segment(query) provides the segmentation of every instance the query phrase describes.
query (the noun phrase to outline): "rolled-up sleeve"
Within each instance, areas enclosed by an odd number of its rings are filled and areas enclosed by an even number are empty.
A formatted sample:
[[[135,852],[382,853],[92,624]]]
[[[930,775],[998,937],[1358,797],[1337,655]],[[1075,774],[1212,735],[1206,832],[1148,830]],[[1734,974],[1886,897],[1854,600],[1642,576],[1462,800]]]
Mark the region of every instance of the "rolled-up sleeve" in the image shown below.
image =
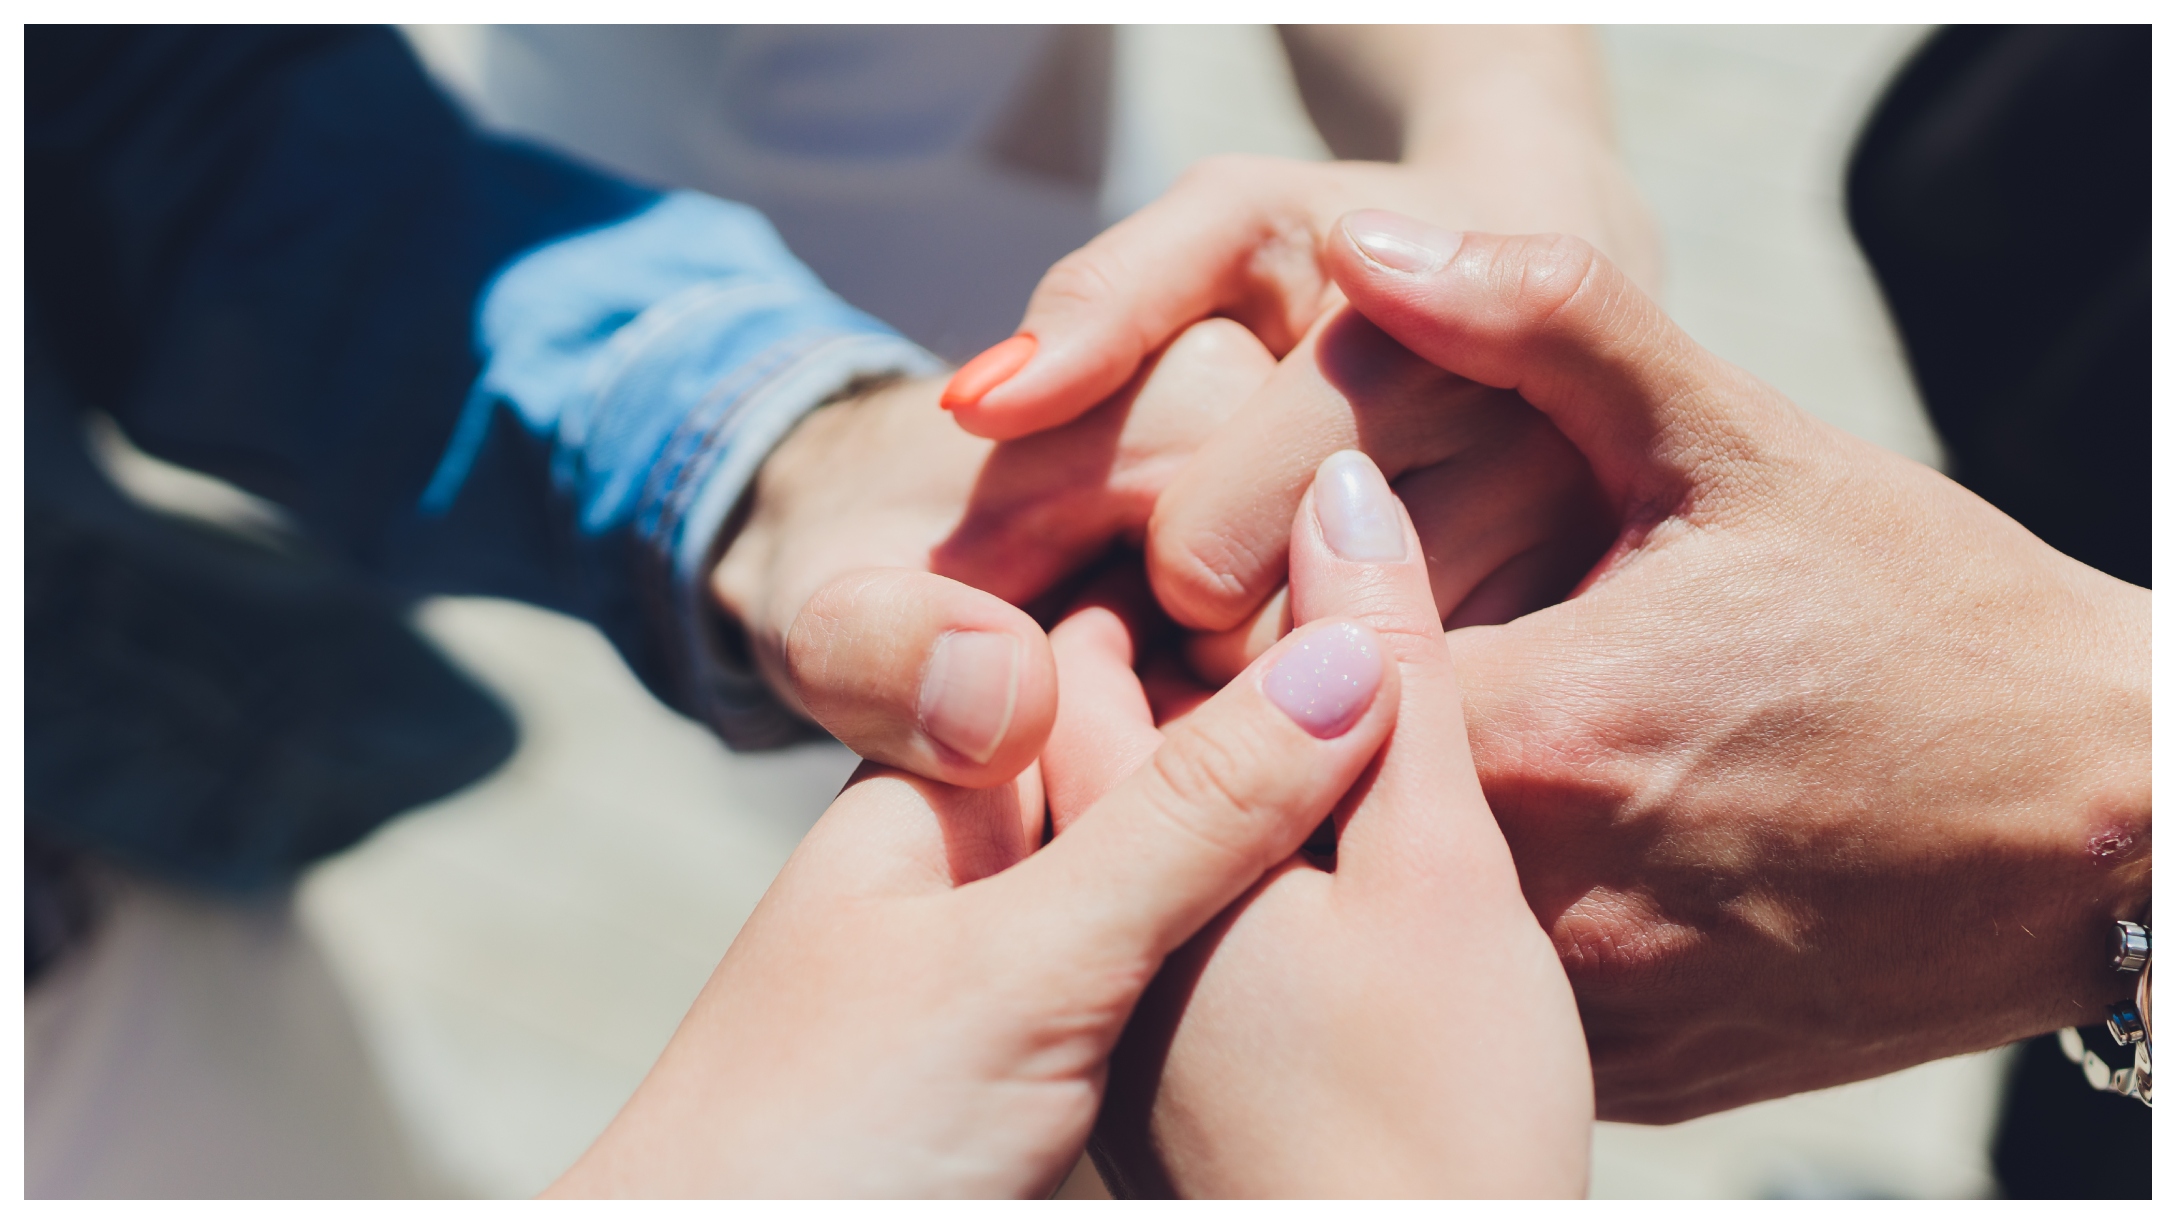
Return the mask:
[[[744,746],[781,742],[798,731],[741,662],[704,592],[721,531],[769,450],[810,410],[864,382],[937,370],[934,358],[828,292],[751,209],[692,193],[656,193],[538,149],[477,134],[431,85],[397,36],[380,29],[41,28],[26,34],[26,306],[35,336],[81,408],[108,411],[145,450],[214,473],[288,507],[314,538],[400,593],[487,593],[537,602],[596,622],[655,693]]]
[[[624,221],[558,241],[519,257],[494,279],[481,298],[477,340],[484,364],[451,443],[421,501],[426,517],[451,514],[495,429],[517,430],[546,443],[554,488],[572,504],[577,531],[595,539],[626,533],[638,551],[631,570],[656,588],[642,601],[676,701],[737,745],[760,746],[793,739],[799,732],[719,629],[706,582],[723,527],[770,451],[810,410],[864,384],[941,369],[936,358],[830,294],[785,248],[768,222],[751,209],[691,192],[675,192]]]

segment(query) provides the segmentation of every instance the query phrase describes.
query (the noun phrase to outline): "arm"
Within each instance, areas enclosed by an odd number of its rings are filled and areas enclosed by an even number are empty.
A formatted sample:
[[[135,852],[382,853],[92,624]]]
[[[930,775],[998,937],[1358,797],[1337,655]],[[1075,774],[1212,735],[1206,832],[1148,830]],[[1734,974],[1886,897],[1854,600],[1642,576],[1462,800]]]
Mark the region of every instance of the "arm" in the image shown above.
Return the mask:
[[[1598,58],[1585,31],[1526,27],[1310,27],[1287,32],[1286,41],[1310,109],[1340,154],[1397,157],[1396,163],[1356,160],[1320,164],[1251,157],[1212,158],[1191,169],[1171,191],[1055,265],[1038,286],[1016,337],[965,367],[945,399],[963,426],[983,436],[1010,439],[1072,419],[1129,378],[1142,358],[1190,323],[1213,314],[1237,319],[1281,358],[1335,305],[1337,294],[1318,257],[1338,215],[1358,207],[1394,207],[1449,227],[1575,233],[1604,248],[1650,285],[1661,275],[1660,242],[1614,147]]]
[[[2101,944],[2113,919],[2139,917],[2151,896],[2151,594],[2070,560],[1940,474],[1825,427],[1751,377],[1701,350],[1613,267],[1579,241],[1449,233],[1385,213],[1348,217],[1325,257],[1352,310],[1458,381],[1403,405],[1329,404],[1358,416],[1358,438],[1393,461],[1426,449],[1399,422],[1469,429],[1454,399],[1457,386],[1503,388],[1546,417],[1565,447],[1547,458],[1583,473],[1608,525],[1572,590],[1450,632],[1478,772],[1519,866],[1522,887],[1564,957],[1590,1041],[1601,1117],[1658,1123],[1860,1078],[2085,1022],[2132,986],[2107,966]],[[1217,508],[1270,499],[1262,480],[1235,481],[1228,466],[1176,482],[1184,502],[1158,524],[1197,539]],[[1416,519],[1451,519],[1445,552],[1491,538],[1487,506],[1476,517],[1455,498],[1408,498]],[[1178,585],[1228,598],[1254,574],[1218,573],[1214,556],[1182,537],[1165,555],[1203,559]],[[1478,482],[1454,460],[1447,474],[1452,491]],[[1429,488],[1426,468],[1402,476],[1400,489]],[[1277,505],[1306,486],[1284,474]]]
[[[107,408],[147,450],[224,476],[287,505],[323,539],[383,577],[411,589],[491,592],[555,606],[599,623],[655,691],[744,746],[781,742],[819,722],[864,755],[960,785],[994,786],[1032,762],[1056,704],[1047,642],[1025,605],[1122,538],[1139,538],[1163,481],[1252,384],[1207,374],[1157,401],[1151,367],[1058,433],[1003,449],[959,432],[936,406],[931,358],[826,292],[749,209],[690,193],[658,194],[468,130],[391,33],[367,30],[35,30],[27,89],[29,310],[63,338],[57,362],[79,402]],[[1216,350],[1217,324],[1165,348]]]
[[[76,401],[105,408],[147,449],[227,478],[287,505],[319,538],[390,582],[413,589],[487,592],[529,599],[597,621],[655,690],[727,730],[760,740],[780,730],[761,686],[716,658],[705,577],[725,517],[768,449],[806,412],[863,379],[938,368],[926,355],[828,294],[749,209],[687,193],[664,196],[468,130],[389,31],[340,29],[39,30],[32,31],[26,97],[27,302]]]
[[[1654,285],[1662,274],[1659,241],[1616,151],[1605,69],[1591,31],[1575,26],[1381,25],[1279,27],[1297,83],[1314,123],[1339,158],[1399,162],[1454,178],[1470,212],[1463,224],[1484,230],[1557,231],[1580,234],[1612,254],[1641,284]]]

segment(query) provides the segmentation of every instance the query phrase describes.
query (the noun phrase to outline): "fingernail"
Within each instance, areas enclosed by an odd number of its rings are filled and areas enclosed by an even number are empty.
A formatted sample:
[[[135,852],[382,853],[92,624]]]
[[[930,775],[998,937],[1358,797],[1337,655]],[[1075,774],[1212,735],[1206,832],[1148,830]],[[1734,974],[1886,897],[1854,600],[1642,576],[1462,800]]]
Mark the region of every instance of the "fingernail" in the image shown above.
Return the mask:
[[[1436,228],[1400,214],[1378,210],[1364,210],[1345,217],[1343,225],[1349,239],[1371,261],[1397,272],[1415,274],[1432,272],[1444,266],[1456,252],[1462,240],[1462,235]]]
[[[1318,468],[1314,486],[1316,515],[1326,542],[1337,555],[1349,561],[1386,562],[1403,560],[1406,554],[1405,532],[1397,500],[1376,465],[1360,451],[1342,450],[1326,458]]]
[[[933,648],[918,699],[918,719],[927,735],[980,765],[988,762],[1005,736],[1014,715],[1018,690],[1019,645],[1010,634],[976,631],[954,631],[943,636]]]
[[[1263,691],[1277,707],[1317,738],[1333,738],[1348,730],[1370,703],[1382,679],[1383,664],[1373,636],[1355,623],[1340,620],[1303,631],[1263,678]]]
[[[1038,348],[1036,339],[1032,335],[1019,334],[995,345],[973,358],[958,370],[942,392],[940,403],[947,411],[975,405],[988,393],[1018,373],[1034,356]]]

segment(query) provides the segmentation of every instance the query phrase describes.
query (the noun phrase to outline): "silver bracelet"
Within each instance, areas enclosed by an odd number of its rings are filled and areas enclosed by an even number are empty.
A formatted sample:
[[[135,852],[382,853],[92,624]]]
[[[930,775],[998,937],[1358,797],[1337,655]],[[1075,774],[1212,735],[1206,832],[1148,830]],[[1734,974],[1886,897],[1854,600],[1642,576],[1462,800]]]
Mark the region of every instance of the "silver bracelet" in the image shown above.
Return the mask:
[[[2138,973],[2139,979],[2134,998],[2109,1005],[2106,1027],[2118,1045],[2134,1049],[2134,1066],[2113,1069],[2097,1053],[2087,1049],[2082,1036],[2075,1027],[2062,1029],[2057,1037],[2067,1059],[2080,1066],[2089,1084],[2095,1089],[2135,1098],[2150,1107],[2152,1103],[2151,1015],[2150,994],[2151,968],[2151,940],[2149,926],[2119,920],[2111,933],[2109,944],[2111,967],[2120,972]]]

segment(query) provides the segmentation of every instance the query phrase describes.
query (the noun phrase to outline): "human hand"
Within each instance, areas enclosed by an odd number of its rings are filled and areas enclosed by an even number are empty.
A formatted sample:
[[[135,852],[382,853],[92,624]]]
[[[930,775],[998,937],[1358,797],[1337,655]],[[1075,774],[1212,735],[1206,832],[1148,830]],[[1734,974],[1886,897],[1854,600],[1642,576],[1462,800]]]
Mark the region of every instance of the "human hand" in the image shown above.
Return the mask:
[[[2150,887],[2150,594],[2066,558],[1945,477],[1811,419],[1769,387],[1700,349],[1590,246],[1572,239],[1455,235],[1372,212],[1341,225],[1324,259],[1356,310],[1428,361],[1487,386],[1509,389],[1548,416],[1589,464],[1616,526],[1615,539],[1573,599],[1506,624],[1450,633],[1480,780],[1580,999],[1603,1118],[1659,1122],[1872,1075],[2094,1019],[2124,989],[2099,952],[2109,922],[2143,910]]]
[[[1041,850],[1043,800],[1034,770],[1014,784],[974,792],[866,764],[791,857],[630,1103],[550,1193],[569,1196],[943,1196],[1047,1194],[1076,1162],[1098,1109],[1110,1049],[1164,958],[1303,842],[1375,757],[1399,713],[1400,669],[1385,666],[1385,643],[1359,621],[1331,619],[1301,632],[1204,705]]]
[[[745,629],[754,661],[774,692],[864,756],[955,784],[982,788],[1008,781],[1034,760],[1053,716],[1057,693],[1047,643],[1035,620],[1022,609],[1119,540],[1139,540],[1156,498],[1186,455],[1267,376],[1273,360],[1249,334],[1228,320],[1209,320],[1182,333],[1129,384],[1063,429],[999,445],[962,433],[938,410],[934,383],[900,383],[816,411],[775,450],[756,480],[747,520],[713,572],[712,589],[721,607]]]
[[[1603,247],[1650,284],[1660,275],[1660,243],[1614,146],[1599,64],[1584,32],[1558,28],[1416,28],[1313,32],[1298,41],[1321,46],[1311,61],[1345,60],[1337,74],[1403,112],[1403,162],[1345,161],[1325,164],[1246,155],[1210,158],[1189,171],[1171,190],[1054,266],[1038,285],[1017,335],[968,364],[950,386],[945,402],[968,431],[991,438],[1018,437],[1072,419],[1122,386],[1145,357],[1198,319],[1224,315],[1247,325],[1277,357],[1288,353],[1337,302],[1337,292],[1318,256],[1338,217],[1356,207],[1388,207],[1457,227],[1576,232]]]
[[[1097,1129],[1098,1164],[1121,1193],[1225,1196],[1372,1195],[1577,1195],[1583,1191],[1593,1097],[1573,999],[1552,947],[1522,895],[1509,852],[1484,799],[1465,745],[1460,699],[1417,536],[1381,475],[1365,457],[1347,451],[1326,460],[1291,529],[1292,614],[1305,625],[1325,615],[1347,615],[1375,630],[1401,677],[1397,730],[1376,765],[1339,807],[1334,871],[1303,855],[1285,860],[1171,960],[1144,1000],[1113,1061],[1110,1095]],[[1051,634],[1066,699],[1043,759],[1058,846],[1113,783],[1203,715],[1184,712],[1158,732],[1150,702],[1183,711],[1199,696],[1177,691],[1167,673],[1149,689],[1133,673],[1139,631],[1123,614],[1093,606],[1065,620]]]

